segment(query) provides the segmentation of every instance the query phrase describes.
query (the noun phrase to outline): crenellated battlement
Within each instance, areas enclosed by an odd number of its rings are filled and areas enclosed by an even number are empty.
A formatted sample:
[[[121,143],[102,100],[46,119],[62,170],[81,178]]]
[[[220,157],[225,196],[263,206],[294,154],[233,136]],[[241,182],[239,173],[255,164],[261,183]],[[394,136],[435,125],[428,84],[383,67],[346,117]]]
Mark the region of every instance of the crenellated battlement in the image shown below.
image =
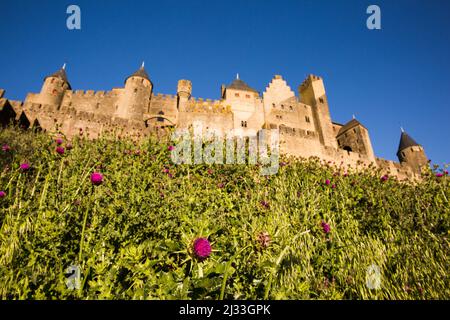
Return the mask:
[[[323,79],[321,77],[316,75],[311,74],[307,76],[305,80],[301,83],[299,87],[301,90],[305,89],[311,85],[314,81],[318,81]]]
[[[158,94],[153,94],[151,98],[153,101],[153,99],[157,101],[166,100],[176,100],[177,98],[177,96],[172,94],[168,94],[156,93]]]
[[[224,105],[224,100],[217,100],[198,98],[191,98],[188,103],[188,105],[185,112],[198,113],[231,113],[231,105]]]

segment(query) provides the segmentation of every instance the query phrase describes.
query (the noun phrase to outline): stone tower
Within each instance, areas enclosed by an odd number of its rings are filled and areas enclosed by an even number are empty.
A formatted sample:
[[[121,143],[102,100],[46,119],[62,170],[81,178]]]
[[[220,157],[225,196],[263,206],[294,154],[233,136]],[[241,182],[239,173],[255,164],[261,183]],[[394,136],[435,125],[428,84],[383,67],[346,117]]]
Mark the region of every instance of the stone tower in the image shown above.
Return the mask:
[[[240,79],[237,73],[236,79],[229,85],[224,88],[223,93],[225,104],[230,105],[233,113],[234,128],[248,133],[249,132],[255,134],[256,132],[264,122],[264,115],[262,102],[260,100],[258,91],[252,88],[245,82]],[[259,116],[261,119],[252,118],[255,115]]]
[[[330,114],[325,90],[322,78],[314,75],[309,75],[305,81],[299,86],[300,100],[303,103],[311,106],[313,111],[314,123],[319,136],[320,141],[322,145],[329,147],[337,148],[337,145]]]
[[[400,162],[407,165],[413,169],[415,173],[420,174],[423,168],[428,164],[428,160],[426,155],[422,146],[420,145],[405,132],[402,130],[400,142],[397,154],[398,158]]]
[[[177,103],[178,109],[181,113],[186,111],[187,104],[189,99],[190,99],[192,91],[192,85],[191,81],[182,79],[184,80],[178,80],[177,93],[178,101]]]
[[[343,149],[347,151],[354,152],[365,155],[370,161],[374,162],[376,161],[373,149],[367,128],[366,128],[357,120],[354,118],[343,126],[339,131],[336,138],[337,139],[339,148]]]
[[[55,105],[59,106],[61,104],[64,94],[66,90],[71,90],[71,87],[67,79],[67,76],[65,70],[65,63],[63,67],[51,75],[47,76],[44,80],[44,83],[38,98],[36,102],[40,103],[44,105]]]
[[[148,109],[152,92],[153,86],[147,73],[144,68],[144,62],[141,67],[134,73],[125,80],[125,87],[116,109],[115,117],[138,121],[143,121],[143,115]]]

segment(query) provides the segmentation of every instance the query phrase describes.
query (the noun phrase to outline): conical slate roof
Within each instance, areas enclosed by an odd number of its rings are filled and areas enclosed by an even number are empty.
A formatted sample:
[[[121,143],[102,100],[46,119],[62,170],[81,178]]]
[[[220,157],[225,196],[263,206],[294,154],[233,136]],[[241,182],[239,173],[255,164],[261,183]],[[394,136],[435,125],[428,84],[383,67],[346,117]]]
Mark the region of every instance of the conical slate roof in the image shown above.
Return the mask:
[[[258,93],[259,92],[252,88],[249,85],[243,81],[239,79],[235,79],[227,88],[238,90],[242,90],[247,91]]]
[[[140,77],[146,79],[150,81],[149,75],[147,73],[144,67],[145,66],[141,66],[138,70],[128,77],[125,81],[129,78],[132,77]]]
[[[399,145],[398,152],[399,153],[405,149],[412,146],[419,146],[419,144],[405,132],[402,132]]]

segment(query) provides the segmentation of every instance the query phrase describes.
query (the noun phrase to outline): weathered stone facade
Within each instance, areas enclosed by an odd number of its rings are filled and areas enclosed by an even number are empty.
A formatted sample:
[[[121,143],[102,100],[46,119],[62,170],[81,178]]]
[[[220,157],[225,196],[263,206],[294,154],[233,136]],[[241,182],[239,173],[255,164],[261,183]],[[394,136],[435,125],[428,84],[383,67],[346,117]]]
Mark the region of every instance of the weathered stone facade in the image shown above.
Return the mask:
[[[368,130],[358,120],[353,119],[344,125],[333,122],[330,115],[328,100],[322,78],[312,75],[308,76],[298,88],[298,97],[279,74],[274,77],[261,95],[237,77],[229,86],[222,85],[220,99],[212,100],[192,97],[192,83],[188,80],[179,80],[176,95],[157,94],[153,93],[153,84],[143,66],[126,79],[124,88],[115,88],[110,91],[73,91],[69,83],[64,67],[45,79],[40,93],[29,93],[24,102],[7,100],[3,96],[5,91],[0,89],[0,116],[3,124],[13,117],[24,126],[38,126],[47,131],[64,133],[68,138],[81,132],[94,138],[106,131],[113,132],[117,134],[143,137],[155,128],[166,127],[189,128],[195,122],[202,122],[205,129],[215,129],[219,135],[233,129],[241,135],[248,136],[254,135],[263,128],[278,128],[280,132],[280,149],[282,153],[305,158],[316,157],[340,165],[362,168],[371,165],[401,179],[412,178],[419,178],[422,168],[429,164],[423,148],[404,132],[402,132],[398,155],[400,163],[377,158],[374,154]]]

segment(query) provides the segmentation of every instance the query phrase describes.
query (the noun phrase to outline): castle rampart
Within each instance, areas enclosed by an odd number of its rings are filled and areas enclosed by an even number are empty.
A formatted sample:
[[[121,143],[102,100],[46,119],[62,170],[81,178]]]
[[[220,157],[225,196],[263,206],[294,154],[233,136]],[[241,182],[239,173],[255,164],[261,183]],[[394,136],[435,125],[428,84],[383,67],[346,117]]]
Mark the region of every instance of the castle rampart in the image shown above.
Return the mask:
[[[222,85],[220,99],[205,99],[192,96],[192,82],[184,79],[178,81],[175,94],[163,94],[153,92],[153,83],[143,66],[127,78],[123,88],[114,88],[109,91],[79,90],[72,90],[65,71],[65,66],[50,76],[45,77],[40,93],[28,93],[24,102],[6,100],[4,89],[0,89],[0,117],[12,117],[31,126],[40,126],[43,130],[60,133],[69,137],[82,133],[94,139],[104,132],[115,132],[120,135],[143,137],[154,128],[167,127],[188,128],[201,121],[204,129],[213,129],[220,133],[230,132],[234,129],[246,135],[254,134],[262,129],[279,129],[280,137],[280,149],[282,153],[305,158],[316,157],[338,164],[360,168],[372,166],[401,179],[418,178],[428,162],[423,148],[403,131],[397,155],[401,163],[377,158],[374,154],[368,129],[354,118],[345,124],[332,122],[323,79],[314,75],[309,75],[298,88],[299,97],[294,92],[280,75],[276,75],[269,83],[262,95],[237,77],[229,86]],[[8,122],[2,118],[2,123]]]

